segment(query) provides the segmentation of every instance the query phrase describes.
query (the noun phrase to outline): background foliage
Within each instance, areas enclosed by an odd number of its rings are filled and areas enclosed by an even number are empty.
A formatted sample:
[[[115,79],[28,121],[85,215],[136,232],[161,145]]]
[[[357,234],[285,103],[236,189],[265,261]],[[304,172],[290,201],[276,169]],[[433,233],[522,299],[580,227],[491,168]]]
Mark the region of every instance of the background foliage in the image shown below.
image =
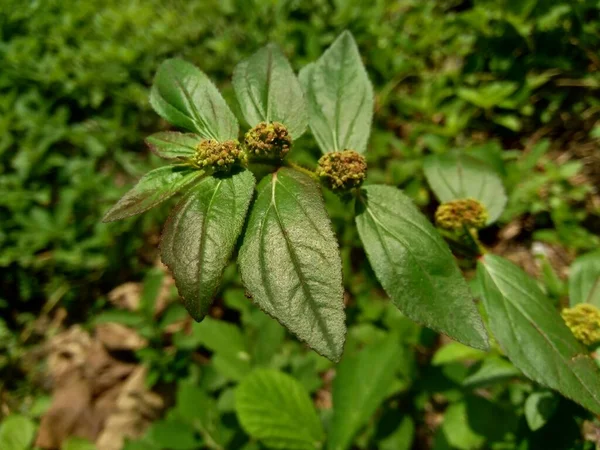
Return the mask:
[[[261,448],[279,437],[255,435],[252,424],[235,414],[234,386],[240,383],[251,399],[251,368],[269,367],[261,376],[276,378],[275,387],[298,384],[314,398],[331,395],[330,402],[316,403],[326,434],[306,403],[295,405],[303,410],[310,438],[336,448],[417,448],[548,448],[586,448],[579,429],[587,413],[570,402],[523,379],[497,349],[486,354],[448,342],[400,316],[378,288],[345,211],[333,196],[326,198],[342,245],[349,331],[345,357],[331,383],[332,365],[295,342],[275,323],[249,305],[234,271],[230,271],[215,311],[226,323],[208,319],[172,334],[164,330],[185,315],[175,302],[155,321],[153,295],[147,293],[146,306],[134,312],[113,311],[107,304],[107,292],[125,281],[143,280],[151,293],[152,280],[163,275],[154,268],[158,238],[167,207],[122,222],[102,224],[99,219],[139,176],[158,164],[143,144],[143,137],[167,127],[149,108],[149,87],[159,62],[175,55],[194,63],[218,83],[232,108],[235,104],[230,76],[237,63],[271,40],[278,43],[297,70],[316,58],[344,28],[353,31],[376,92],[375,127],[368,146],[370,180],[398,185],[428,214],[437,204],[424,180],[424,157],[460,148],[489,163],[502,176],[509,198],[499,222],[482,236],[483,241],[538,275],[544,290],[558,305],[567,302],[566,267],[574,257],[600,245],[599,157],[600,19],[597,1],[507,0],[374,1],[340,0],[117,1],[113,0],[21,2],[8,0],[0,19],[0,200],[0,381],[2,414],[12,413],[0,426],[0,443],[13,425],[26,430],[37,416],[30,401],[42,388],[22,359],[27,349],[54,333],[38,321],[64,307],[67,325],[80,323],[89,329],[103,317],[133,325],[150,343],[135,356],[150,366],[149,384],[177,385],[174,407],[148,431],[143,444],[131,444],[131,448]],[[303,136],[293,157],[303,164],[313,165],[318,155],[315,142]],[[9,448],[29,448],[29,430],[21,443]],[[188,440],[177,444],[167,436],[174,434]],[[189,406],[189,396],[206,408]],[[561,255],[560,265],[551,259],[552,253]],[[361,373],[380,366],[381,373]],[[292,374],[292,381],[272,369]],[[536,408],[541,401],[554,407]]]

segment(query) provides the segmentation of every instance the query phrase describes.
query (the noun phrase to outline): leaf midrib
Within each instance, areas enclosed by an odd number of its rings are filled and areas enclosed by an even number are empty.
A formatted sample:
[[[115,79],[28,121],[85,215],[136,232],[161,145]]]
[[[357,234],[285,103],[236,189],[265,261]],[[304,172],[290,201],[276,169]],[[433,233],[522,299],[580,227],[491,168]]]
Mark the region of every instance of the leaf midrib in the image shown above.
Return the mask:
[[[278,411],[279,414],[284,414],[289,419],[288,422],[297,424],[297,417],[289,413],[288,410],[280,408],[280,404],[276,403],[271,396],[262,396],[264,403],[261,405],[252,404],[254,403],[246,400],[244,409],[247,411],[249,410],[254,413],[257,411],[265,411],[268,413],[274,411]],[[305,431],[308,439],[284,437],[285,438],[277,437],[270,437],[270,439],[284,439],[288,440],[306,442],[310,444],[314,443],[313,438],[314,440],[312,425],[314,425],[303,420],[301,429]],[[271,389],[270,385],[267,390],[267,391]],[[259,381],[263,383],[264,379]],[[281,386],[281,383],[276,383],[280,386]],[[295,428],[291,427],[289,428],[292,430]],[[294,391],[294,395],[298,394]],[[256,417],[260,417],[257,413]],[[279,393],[275,394],[279,396]]]
[[[344,85],[344,62],[347,51],[347,45],[344,40],[341,51],[341,57],[339,58],[339,62],[338,73],[340,74],[338,77],[338,83],[336,91],[335,119],[334,136],[334,147],[335,151],[341,151],[338,140],[340,136],[339,123],[340,119],[341,97],[341,92]]]
[[[256,115],[262,120],[266,114],[262,113],[259,100],[255,98],[254,90],[252,88],[252,84],[249,78],[250,66],[251,61],[247,61],[240,64],[240,71],[242,71],[241,77],[243,78],[243,82],[245,82],[245,88],[248,95],[254,108]],[[248,123],[252,126],[257,125],[253,123]],[[251,121],[247,119],[249,122]]]
[[[598,290],[600,290],[600,276],[597,276],[585,299],[584,303],[591,303],[592,300],[595,296]]]
[[[271,201],[269,207],[265,213],[263,224],[261,224],[261,230],[260,235],[262,236],[263,225],[266,221],[269,215],[269,211],[273,208],[279,229],[284,239],[294,270],[297,275],[301,289],[311,308],[314,318],[311,328],[311,335],[314,328],[315,323],[317,323],[325,339],[330,350],[335,350],[335,343],[332,338],[327,329],[327,324],[323,323],[322,319],[318,311],[320,311],[312,294],[308,288],[308,284],[301,268],[301,265],[290,241],[287,233],[285,230],[277,205],[276,197],[275,193],[277,184],[284,186],[277,178],[277,172],[272,175]],[[302,213],[306,216],[304,209]],[[263,264],[263,274],[265,273]]]
[[[395,233],[385,226],[374,214],[371,210],[368,205],[365,205],[367,212],[375,223],[377,225],[378,225],[392,237],[399,241],[404,248],[411,257],[416,263],[419,268],[426,276],[428,280],[430,285],[435,289],[435,285],[432,277],[425,269],[420,262],[415,256],[412,252],[409,245],[401,238]],[[376,226],[377,233],[384,247],[389,260],[392,261],[391,254],[379,229],[380,228]]]
[[[334,134],[324,113],[317,98],[316,92],[314,87],[313,78],[315,70],[320,69],[320,67],[315,63],[311,63],[302,70],[307,71],[306,79],[308,84],[307,87],[307,99],[312,116],[320,118],[320,122],[314,119],[310,120],[312,133],[314,134],[315,138],[323,153],[329,152],[333,146],[334,150],[336,144]],[[322,132],[324,128],[326,132]],[[320,125],[313,125],[317,123]],[[331,142],[329,142],[331,137]]]
[[[527,297],[537,303],[536,299],[528,292],[519,288],[518,286],[500,275],[489,266],[485,265],[486,269],[490,275],[491,280],[494,285],[505,301],[518,311],[539,333],[544,339],[554,352],[571,372],[579,382],[596,402],[600,407],[600,398],[597,397],[582,380],[577,373],[559,351],[552,341],[539,328],[526,312],[510,299],[498,285],[496,282],[495,277],[510,285]],[[571,360],[578,357],[590,357],[582,353],[578,353],[571,357]]]
[[[208,137],[218,141],[219,139],[215,136],[210,128],[207,123],[205,119],[201,114],[193,100],[192,95],[187,88],[177,76],[177,74],[171,77],[178,86],[180,88],[194,115],[194,118],[203,129],[198,131],[204,131],[208,136]],[[198,88],[198,81],[194,87],[194,91]],[[176,109],[185,115],[187,113],[180,111],[177,107]],[[200,73],[201,77],[204,74]],[[210,95],[206,97],[210,97]],[[169,102],[166,103],[170,104]]]

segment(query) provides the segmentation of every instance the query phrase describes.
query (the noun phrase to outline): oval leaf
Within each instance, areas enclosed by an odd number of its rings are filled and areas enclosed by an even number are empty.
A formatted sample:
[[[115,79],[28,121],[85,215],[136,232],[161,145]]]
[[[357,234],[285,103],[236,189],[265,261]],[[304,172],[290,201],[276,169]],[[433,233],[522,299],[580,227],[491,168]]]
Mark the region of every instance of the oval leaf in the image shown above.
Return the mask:
[[[368,257],[377,277],[395,305],[408,317],[469,346],[482,349],[488,349],[487,337],[481,319],[465,282],[446,244],[428,220],[419,212],[410,199],[397,189],[389,186],[373,185],[364,188],[358,201],[356,221],[359,233]]]
[[[144,140],[153,153],[161,158],[170,160],[177,159],[189,159],[195,155],[197,146],[201,142],[201,138],[197,135],[189,133],[169,132],[159,132],[148,137]]]
[[[236,411],[240,422],[245,431],[251,436],[264,442],[268,447],[289,450],[320,449],[324,438],[324,434],[321,424],[308,394],[301,384],[289,375],[273,370],[260,369],[253,372],[240,383],[235,393]]]
[[[142,177],[137,184],[118,201],[106,214],[103,219],[103,222],[107,222],[114,221],[129,217],[144,212],[169,198],[179,191],[188,186],[204,175],[203,171],[197,170],[181,165],[168,165],[152,170]]]
[[[388,394],[396,376],[396,370],[401,360],[402,350],[398,343],[398,336],[390,335],[383,340],[374,343],[366,347],[355,355],[345,356],[337,368],[332,390],[333,400],[333,416],[330,429],[328,448],[332,450],[344,450],[350,447],[354,437],[361,428],[366,425]]]
[[[221,178],[207,177],[187,193],[173,211],[165,225],[161,243],[161,258],[173,274],[180,295],[186,308],[195,320],[200,321],[207,313],[219,286],[223,271],[228,262],[242,228],[254,189],[254,178],[251,172],[244,170],[233,175]]]
[[[234,71],[233,80],[233,85],[244,116],[249,125],[253,127],[262,122],[279,122],[285,125],[293,138],[298,138],[306,129],[308,120],[306,105],[301,86],[288,61],[277,45],[269,44],[238,65]]]
[[[254,205],[239,256],[239,265],[243,282],[258,306],[285,326],[298,337],[319,353],[336,362],[342,353],[346,332],[343,299],[341,262],[337,243],[317,184],[306,175],[291,169],[283,168],[262,180],[257,200]]]
[[[345,30],[323,54],[320,59],[302,69],[299,76],[307,97],[309,112],[309,125],[323,153],[350,149],[363,153],[366,149],[371,126],[374,104],[373,90],[359,53],[357,46],[351,34]]]
[[[599,308],[600,308],[600,251],[596,251],[584,255],[576,259],[571,266],[569,272],[569,289],[570,305],[573,306],[579,303],[590,303]]]
[[[499,344],[516,367],[522,370],[525,375],[537,382],[556,390],[594,412],[600,414],[600,373],[594,361],[589,357],[585,348],[575,338],[560,316],[550,300],[543,293],[536,282],[515,265],[499,256],[487,254],[478,264],[478,275],[481,282],[484,302],[489,318],[489,325]]]
[[[0,424],[0,448],[3,450],[27,450],[31,448],[31,445],[36,433],[36,425],[32,420],[24,416],[14,414],[6,417]]]
[[[155,77],[150,96],[150,102],[155,111],[162,117],[174,125],[198,133],[202,138],[223,141],[237,138],[239,129],[237,121],[216,87],[203,72],[193,65],[180,59],[168,59],[161,64]]]
[[[495,222],[503,212],[507,199],[502,181],[494,169],[484,162],[467,155],[459,153],[451,153],[442,155],[431,155],[424,160],[424,170],[426,178],[429,184],[439,201],[443,203],[459,199],[472,198],[477,200],[485,206],[488,212],[488,224]]]

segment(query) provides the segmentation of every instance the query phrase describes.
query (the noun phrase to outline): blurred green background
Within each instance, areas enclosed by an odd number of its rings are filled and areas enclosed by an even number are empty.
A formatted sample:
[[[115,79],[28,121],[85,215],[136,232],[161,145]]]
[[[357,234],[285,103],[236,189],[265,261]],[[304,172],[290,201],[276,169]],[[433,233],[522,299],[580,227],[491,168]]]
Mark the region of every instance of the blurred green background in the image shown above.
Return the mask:
[[[153,426],[128,435],[146,436],[126,449],[263,448],[240,429],[233,407],[233,389],[254,367],[266,366],[290,373],[311,395],[325,424],[331,414],[331,385],[335,367],[302,346],[247,301],[233,265],[229,268],[212,316],[201,324],[191,324],[164,272],[157,264],[160,231],[170,204],[125,221],[102,225],[101,216],[142,174],[159,164],[142,143],[145,136],[168,127],[150,108],[148,94],[154,72],[164,58],[178,56],[196,64],[216,82],[234,111],[237,107],[230,82],[234,66],[269,41],[278,42],[296,70],[318,57],[344,28],[354,33],[376,92],[375,121],[368,152],[369,182],[385,182],[402,188],[430,217],[437,205],[423,178],[423,157],[460,148],[488,161],[502,176],[510,199],[499,224],[483,233],[483,242],[537,276],[558,305],[566,294],[565,277],[572,259],[600,245],[600,148],[600,5],[597,0],[371,0],[200,0],[192,1],[130,0],[46,1],[0,0],[0,418],[18,413],[28,423],[24,449],[30,446],[54,385],[46,380],[53,367],[30,354],[77,324],[90,336],[97,336],[99,324],[125,324],[144,340],[143,348],[119,349],[118,359],[147,366],[146,385],[161,393],[164,404],[152,418]],[[595,448],[580,433],[586,412],[554,393],[555,407],[541,428],[533,430],[525,412],[527,398],[540,391],[497,353],[480,354],[450,343],[402,317],[388,302],[366,262],[349,215],[333,196],[326,196],[343,255],[349,332],[346,354],[368,364],[378,364],[377,343],[393,337],[397,358],[388,364],[393,375],[367,418],[359,420],[352,435],[353,449],[466,449]],[[309,167],[315,162],[319,152],[309,137],[298,141],[295,158]],[[130,281],[135,305],[124,308],[112,290]],[[187,395],[196,395],[204,415],[180,406]],[[472,381],[485,365],[495,377]],[[86,442],[70,440],[71,448],[90,448]],[[94,441],[98,434],[79,433]]]

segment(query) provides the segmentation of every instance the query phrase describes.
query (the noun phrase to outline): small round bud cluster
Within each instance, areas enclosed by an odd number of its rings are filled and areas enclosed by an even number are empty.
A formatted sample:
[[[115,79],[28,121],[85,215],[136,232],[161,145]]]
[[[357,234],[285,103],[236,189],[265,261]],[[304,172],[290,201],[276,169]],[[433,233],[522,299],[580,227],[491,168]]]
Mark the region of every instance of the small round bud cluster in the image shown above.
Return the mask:
[[[355,151],[351,150],[345,150],[340,152],[328,152],[319,159],[316,174],[328,187],[334,191],[346,191],[360,186],[366,178],[367,163],[364,157]]]
[[[588,346],[600,342],[600,310],[593,305],[588,303],[580,303],[571,308],[564,308],[561,313],[563,319],[576,338],[578,340]]]
[[[243,162],[245,156],[237,140],[229,140],[221,142],[212,139],[208,139],[200,142],[197,147],[193,160],[196,165],[201,168],[210,167],[218,171],[225,171],[230,169],[234,164]]]
[[[261,122],[245,134],[245,144],[250,155],[260,158],[271,159],[283,159],[290,149],[292,144],[292,139],[288,132],[287,128],[282,124],[278,122],[267,123]]]
[[[435,214],[435,222],[441,229],[452,231],[458,231],[465,228],[470,229],[480,229],[486,226],[488,215],[484,206],[476,200],[472,199],[461,199],[444,203],[439,206]]]

